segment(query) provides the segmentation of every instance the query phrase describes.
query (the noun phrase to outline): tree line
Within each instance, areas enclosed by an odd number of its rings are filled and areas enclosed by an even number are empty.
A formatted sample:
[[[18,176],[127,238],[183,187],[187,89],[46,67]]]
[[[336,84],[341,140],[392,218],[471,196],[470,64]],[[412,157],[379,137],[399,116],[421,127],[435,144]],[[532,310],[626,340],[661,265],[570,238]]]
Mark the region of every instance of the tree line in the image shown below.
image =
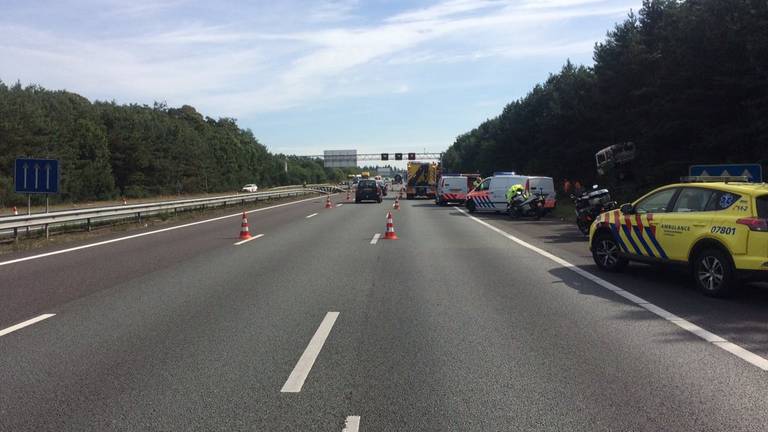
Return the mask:
[[[555,177],[557,181],[578,179],[583,182],[617,183],[616,179],[597,176],[595,152],[615,143],[634,142],[637,150],[628,195],[687,175],[688,165],[698,163],[768,163],[768,3],[764,0],[645,0],[640,10],[615,26],[594,49],[592,66],[577,66],[568,61],[558,73],[551,74],[543,84],[536,85],[526,96],[507,105],[498,117],[487,120],[471,131],[459,136],[444,154],[443,165],[451,171],[478,171],[487,176],[494,171],[508,170]]]
[[[153,106],[131,104],[121,105],[111,102],[92,102],[77,94],[65,91],[53,91],[34,85],[24,87],[19,83],[10,86],[0,81],[0,205],[22,204],[26,198],[13,193],[13,164],[16,157],[59,158],[61,172],[60,195],[53,199],[75,201],[189,193],[233,191],[248,183],[257,183],[260,187],[345,180],[348,173],[359,169],[325,169],[321,160],[270,153],[249,130],[240,128],[234,118],[206,118],[188,104],[176,109],[156,102]]]

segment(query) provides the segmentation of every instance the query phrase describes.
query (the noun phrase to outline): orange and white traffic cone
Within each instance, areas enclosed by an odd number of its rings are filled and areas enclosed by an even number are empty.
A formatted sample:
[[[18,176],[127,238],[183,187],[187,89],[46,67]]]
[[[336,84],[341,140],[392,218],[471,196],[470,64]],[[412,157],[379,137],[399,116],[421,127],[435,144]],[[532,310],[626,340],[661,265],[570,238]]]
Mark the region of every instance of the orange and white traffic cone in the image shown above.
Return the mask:
[[[325,208],[328,209],[332,208],[333,207],[331,202],[330,195],[327,195],[326,203],[325,204]]]
[[[125,197],[123,197],[122,202],[123,205],[127,205],[127,201]]]
[[[388,212],[387,216],[386,225],[386,231],[384,236],[383,239],[397,240],[398,238],[394,230],[393,220],[391,212]]]
[[[246,212],[243,212],[242,220],[241,229],[239,237],[240,240],[246,240],[251,238],[252,237],[249,231],[249,226],[246,214]]]
[[[399,198],[396,198],[393,206],[394,210],[400,210]]]
[[[12,212],[14,216],[18,216],[18,210],[16,206],[15,205],[12,209]]]

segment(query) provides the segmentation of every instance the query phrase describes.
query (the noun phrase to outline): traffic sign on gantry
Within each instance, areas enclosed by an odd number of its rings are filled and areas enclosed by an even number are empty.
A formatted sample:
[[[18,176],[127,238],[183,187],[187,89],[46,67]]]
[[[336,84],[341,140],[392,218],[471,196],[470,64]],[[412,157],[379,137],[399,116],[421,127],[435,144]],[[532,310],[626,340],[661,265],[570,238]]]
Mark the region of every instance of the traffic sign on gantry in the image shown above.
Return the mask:
[[[59,192],[59,161],[51,159],[42,159],[20,158],[15,160],[14,181],[14,189],[16,193],[25,194],[55,194]]]

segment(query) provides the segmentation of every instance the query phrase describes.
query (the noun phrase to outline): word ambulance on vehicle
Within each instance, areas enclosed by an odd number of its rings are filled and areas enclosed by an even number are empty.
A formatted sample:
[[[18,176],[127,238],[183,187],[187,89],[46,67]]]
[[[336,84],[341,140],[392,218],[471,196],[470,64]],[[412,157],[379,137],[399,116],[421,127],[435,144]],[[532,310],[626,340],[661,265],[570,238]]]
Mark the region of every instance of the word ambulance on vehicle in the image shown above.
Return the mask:
[[[724,296],[730,294],[740,279],[755,279],[768,280],[768,184],[737,181],[704,181],[694,178],[690,182],[667,185],[652,191],[630,204],[624,204],[618,209],[601,214],[590,228],[590,247],[595,263],[603,270],[618,271],[624,268],[630,260],[650,262],[675,263],[686,265],[699,289],[709,296]]]
[[[437,194],[435,200],[436,204],[441,205],[445,205],[451,202],[463,204],[465,202],[467,193],[471,190],[476,179],[480,178],[480,174],[446,174],[439,177],[437,188]]]

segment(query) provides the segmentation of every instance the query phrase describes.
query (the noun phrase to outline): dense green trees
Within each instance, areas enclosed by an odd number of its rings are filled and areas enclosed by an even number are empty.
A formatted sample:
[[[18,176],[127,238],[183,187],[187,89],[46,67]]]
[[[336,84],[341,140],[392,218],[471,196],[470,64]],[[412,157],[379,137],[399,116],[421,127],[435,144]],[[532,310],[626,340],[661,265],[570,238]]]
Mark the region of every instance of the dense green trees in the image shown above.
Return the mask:
[[[499,116],[458,137],[446,153],[443,162],[447,169],[458,171],[479,171],[486,175],[498,169],[589,181],[598,180],[594,158],[595,152],[611,144],[632,140],[637,145],[638,159],[634,164],[638,176],[632,186],[640,188],[675,179],[687,173],[687,165],[694,163],[748,162],[768,163],[768,2],[761,0],[655,0],[644,2],[642,9],[609,32],[605,41],[595,46],[593,67],[574,66],[570,62],[523,98],[509,104]]]
[[[269,153],[249,130],[240,129],[234,119],[226,118],[214,119],[202,116],[192,107],[170,108],[163,104],[151,106],[118,105],[113,102],[91,102],[80,96],[66,91],[50,91],[37,86],[6,85],[0,80],[0,206],[21,203],[25,198],[12,193],[13,160],[20,156],[57,158],[61,161],[61,199],[73,201],[110,198],[120,196],[137,197],[160,194],[231,191],[247,183],[255,183],[260,186],[341,181],[346,178],[346,171],[324,169],[321,161]],[[288,163],[288,173],[284,171],[286,159]]]

